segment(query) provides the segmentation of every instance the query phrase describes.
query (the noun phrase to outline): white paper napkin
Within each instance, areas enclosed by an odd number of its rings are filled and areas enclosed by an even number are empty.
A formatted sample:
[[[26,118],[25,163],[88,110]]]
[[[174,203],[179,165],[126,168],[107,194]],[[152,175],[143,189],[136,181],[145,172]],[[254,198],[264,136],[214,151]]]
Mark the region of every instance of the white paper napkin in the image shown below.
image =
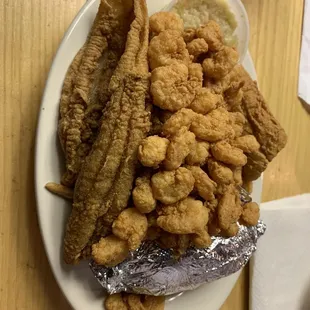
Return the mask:
[[[305,0],[304,7],[304,15],[303,28],[302,39],[300,59],[299,73],[299,77],[298,96],[303,99],[306,104],[310,105],[310,4],[309,0]]]
[[[267,230],[264,236],[259,240],[258,249],[250,263],[251,276],[250,283],[250,309],[255,310],[310,310],[310,194],[304,195],[288,198],[261,204],[261,217],[267,225]]]

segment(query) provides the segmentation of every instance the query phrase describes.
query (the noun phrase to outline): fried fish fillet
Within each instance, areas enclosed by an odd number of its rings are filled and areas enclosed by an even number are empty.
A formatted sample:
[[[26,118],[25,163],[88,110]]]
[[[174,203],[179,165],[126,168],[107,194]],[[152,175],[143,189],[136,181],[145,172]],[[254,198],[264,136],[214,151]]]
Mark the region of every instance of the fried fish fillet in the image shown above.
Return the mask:
[[[66,171],[62,178],[62,184],[69,187],[73,187],[82,163],[88,154],[100,128],[100,120],[102,116],[102,111],[110,97],[108,89],[111,77],[124,50],[127,36],[129,29],[131,17],[130,5],[122,5],[120,1],[102,0],[95,20],[87,41],[75,57],[68,71],[64,81],[60,103],[60,119],[58,132],[62,147],[64,151],[66,160]]]
[[[149,89],[149,74],[147,57],[148,43],[148,15],[145,0],[134,0],[132,4],[124,0],[120,2],[123,6],[131,5],[134,17],[127,37],[126,48],[111,79],[109,87],[111,94],[110,101],[104,109],[100,131],[93,145],[90,153],[86,158],[83,164],[75,186],[73,209],[67,225],[64,243],[64,260],[70,264],[78,262],[81,258],[82,252],[87,246],[92,237],[96,232],[96,222],[104,222],[104,227],[109,227],[122,210],[127,207],[134,179],[137,163],[137,151],[142,139],[146,137],[151,125],[150,114],[146,109],[146,96]]]

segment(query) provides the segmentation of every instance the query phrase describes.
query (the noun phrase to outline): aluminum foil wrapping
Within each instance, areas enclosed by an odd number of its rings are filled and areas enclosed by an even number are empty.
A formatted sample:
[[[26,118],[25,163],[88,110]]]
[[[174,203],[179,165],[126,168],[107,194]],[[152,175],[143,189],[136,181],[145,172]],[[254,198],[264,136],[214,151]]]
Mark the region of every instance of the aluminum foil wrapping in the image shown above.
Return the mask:
[[[145,242],[137,251],[133,252],[127,260],[115,267],[111,268],[106,268],[91,262],[90,266],[94,274],[100,283],[110,294],[123,292],[152,295],[168,295],[194,289],[203,284],[211,282],[230,275],[241,269],[248,261],[255,251],[258,238],[264,234],[266,227],[262,221],[259,221],[258,225],[253,227],[240,226],[239,234],[232,238],[213,237],[213,244],[207,249],[200,249],[190,248],[179,260],[175,260],[171,250],[163,250],[159,246],[152,242]]]

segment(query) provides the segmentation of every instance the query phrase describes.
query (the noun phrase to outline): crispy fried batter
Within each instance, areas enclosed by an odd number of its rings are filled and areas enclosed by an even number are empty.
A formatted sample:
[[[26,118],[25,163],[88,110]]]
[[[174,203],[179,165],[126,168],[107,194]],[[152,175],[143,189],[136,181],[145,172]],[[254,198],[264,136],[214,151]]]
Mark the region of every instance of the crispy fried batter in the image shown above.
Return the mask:
[[[180,167],[184,163],[185,159],[189,154],[191,150],[194,146],[196,142],[195,135],[191,132],[185,127],[182,127],[176,134],[170,138],[170,143],[167,149],[166,158],[164,162],[164,166],[166,170],[174,170]]]
[[[127,33],[129,29],[130,13],[130,8],[125,5],[115,10],[115,4],[109,4],[108,1],[101,1],[99,10],[87,41],[76,56],[68,71],[64,83],[60,103],[60,118],[58,131],[61,144],[65,154],[66,162],[66,171],[62,179],[63,184],[70,187],[74,185],[81,166],[85,158],[88,154],[100,128],[100,119],[102,115],[102,111],[109,99],[108,84],[120,58],[124,50]]]
[[[231,120],[232,126],[235,133],[235,137],[239,137],[243,134],[244,130],[244,126],[246,122],[246,120],[244,116],[241,112],[231,112],[230,111],[229,116]]]
[[[257,151],[247,155],[247,163],[243,168],[243,176],[244,182],[254,181],[254,180],[258,179],[261,175],[266,169],[269,163],[265,155],[261,152]]]
[[[193,60],[196,60],[199,56],[208,52],[208,45],[205,40],[201,38],[197,38],[188,43],[187,44],[187,48],[190,55],[193,56]]]
[[[241,217],[241,224],[248,226],[253,226],[257,225],[260,215],[260,210],[258,204],[254,202],[251,202],[244,205]]]
[[[240,149],[245,153],[250,153],[258,151],[260,147],[260,145],[257,141],[254,135],[244,135],[246,136],[239,137],[234,140],[232,144],[234,146]]]
[[[163,12],[158,12],[154,14],[151,16],[149,21],[150,27],[150,33],[154,35],[157,35],[162,32],[166,30],[173,30],[179,32],[180,34],[183,32],[184,28],[184,24],[182,19],[176,14],[175,13],[162,11]]]
[[[45,185],[45,187],[46,189],[50,191],[50,192],[66,199],[72,200],[73,198],[73,191],[72,189],[62,185],[52,182],[50,182]]]
[[[171,116],[164,124],[162,130],[164,135],[167,136],[173,135],[177,133],[182,127],[187,127],[185,128],[189,129],[193,119],[195,117],[195,113],[190,109],[184,108],[182,108]]]
[[[115,294],[107,296],[107,297],[105,300],[105,305],[104,303],[105,309],[106,310],[129,310],[127,305],[125,301],[123,299],[121,294],[119,293],[120,294]]]
[[[209,174],[213,181],[214,181],[218,184],[229,184],[233,182],[234,181],[233,174],[232,170],[228,167],[223,164],[212,159],[211,159],[209,160],[208,161],[208,170]]]
[[[169,141],[168,139],[157,136],[150,136],[146,138],[145,138],[140,145],[138,151],[138,157],[143,166],[157,168],[166,157],[167,149],[169,145]]]
[[[129,246],[130,251],[136,250],[141,244],[146,235],[148,224],[146,216],[141,213],[135,208],[128,208],[121,212],[120,214],[114,222],[112,228],[113,234],[123,240],[127,241]]]
[[[219,25],[214,21],[210,20],[206,25],[200,27],[196,30],[196,34],[198,38],[203,38],[207,43],[209,47],[209,50],[213,52],[217,52],[221,50],[223,46],[223,35]]]
[[[190,62],[190,57],[187,49],[184,40],[178,31],[172,30],[167,30],[162,32],[157,36],[152,39],[150,43],[148,53],[150,66],[151,70],[163,66],[171,65],[175,65],[181,63],[186,65]]]
[[[172,204],[178,201],[187,197],[194,187],[195,180],[191,172],[187,168],[181,167],[174,171],[161,171],[153,175],[151,182],[154,197],[158,200],[165,204]]]
[[[151,91],[155,105],[162,109],[172,111],[170,112],[175,112],[182,108],[189,106],[195,97],[195,93],[197,88],[201,87],[202,83],[198,81],[197,77],[192,77],[189,73],[189,69],[184,63],[178,63],[173,65],[168,65],[161,67],[156,68],[152,73],[151,81],[152,81],[151,87]]]
[[[169,233],[163,230],[162,230],[160,237],[157,241],[157,242],[162,248],[167,249],[173,249],[174,251],[177,255],[181,255],[185,253],[187,249],[190,245],[191,240],[190,235],[184,234],[180,235]]]
[[[237,63],[239,58],[239,56],[235,49],[232,48],[227,46],[224,46],[220,51],[216,53],[210,58],[206,58],[203,62],[203,69],[206,76],[209,77],[216,79],[220,79],[226,76],[234,67]]]
[[[214,200],[214,194],[216,190],[217,184],[210,179],[206,172],[201,169],[200,167],[196,166],[187,166],[187,169],[191,171],[193,176],[195,180],[195,184],[194,186],[200,196],[204,199],[208,201],[210,200]]]
[[[165,206],[161,209],[157,222],[158,226],[164,230],[170,233],[177,234],[191,234],[195,233],[199,235],[203,233],[208,222],[208,209],[204,207],[202,202],[194,199],[188,196],[187,198],[174,204]]]
[[[230,235],[234,235],[239,231],[236,228],[236,224],[242,212],[242,208],[240,202],[239,196],[233,186],[229,186],[225,192],[219,200],[218,211],[219,226]]]
[[[245,84],[243,88],[243,94],[244,92],[242,103],[244,109],[247,117],[253,129],[254,135],[261,146],[261,150],[270,162],[285,146],[287,141],[287,136],[284,130],[272,114],[269,109],[262,95],[258,89],[256,82],[252,81],[247,72],[242,67],[241,70],[245,80]]]
[[[220,105],[223,100],[223,96],[212,93],[209,89],[205,88],[201,88],[197,93],[195,98],[193,102],[191,103],[190,108],[197,113],[203,114],[207,114],[209,112],[213,110]]]
[[[187,165],[197,165],[201,166],[205,164],[209,155],[209,150],[210,146],[208,142],[196,140],[196,142],[195,144],[188,155],[185,160]]]
[[[235,166],[244,166],[247,162],[247,158],[244,154],[242,150],[233,146],[226,141],[221,141],[214,144],[211,148],[211,152],[215,159],[224,163]]]
[[[149,86],[148,77],[147,52],[148,42],[148,28],[147,9],[143,0],[133,0],[135,17],[128,35],[125,52],[122,56],[111,80],[110,87],[112,94],[110,102],[105,109],[100,132],[94,144],[91,152],[83,165],[76,184],[73,207],[67,226],[64,244],[64,254],[66,263],[75,263],[79,261],[81,253],[91,239],[93,234],[96,235],[96,223],[99,218],[105,216],[100,222],[100,228],[104,225],[108,230],[113,221],[126,206],[131,193],[137,161],[138,146],[146,135],[150,128],[150,117],[145,108],[145,97]]]
[[[211,142],[215,142],[226,138],[234,134],[231,124],[230,118],[228,112],[223,108],[219,108],[212,111],[206,115],[197,114],[194,118],[190,130],[195,134],[197,138]]]
[[[149,213],[153,211],[155,209],[156,205],[156,201],[153,195],[151,185],[150,175],[140,177],[136,179],[136,185],[133,191],[132,195],[134,204],[137,209],[142,213]]]
[[[126,259],[129,253],[129,249],[127,241],[122,240],[115,236],[111,235],[100,239],[99,243],[93,244],[92,247],[92,257],[97,264],[106,266],[107,267],[112,267],[117,265]]]
[[[186,28],[183,33],[183,38],[186,43],[189,43],[196,38],[196,29],[194,28]]]

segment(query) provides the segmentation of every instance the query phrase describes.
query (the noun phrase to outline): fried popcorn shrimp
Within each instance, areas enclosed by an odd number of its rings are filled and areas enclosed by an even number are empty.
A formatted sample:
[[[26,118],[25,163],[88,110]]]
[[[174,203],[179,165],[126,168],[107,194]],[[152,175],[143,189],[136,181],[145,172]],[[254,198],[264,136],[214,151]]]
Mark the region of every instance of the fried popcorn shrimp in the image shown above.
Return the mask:
[[[251,153],[259,150],[260,146],[254,135],[244,135],[246,136],[239,137],[234,140],[236,141],[233,141],[233,146],[234,146],[240,149],[245,153]]]
[[[149,213],[153,211],[155,209],[156,205],[156,201],[153,195],[151,185],[150,179],[150,175],[146,176],[145,176],[137,178],[135,184],[136,185],[132,193],[133,201],[136,208],[142,213]]]
[[[209,150],[210,146],[208,142],[195,140],[197,141],[196,142],[195,144],[188,155],[185,160],[186,164],[191,165],[197,165],[201,166],[205,164],[209,155]]]
[[[211,148],[212,155],[213,155],[215,159],[224,163],[229,164],[235,166],[242,166],[246,165],[247,161],[247,157],[246,156],[241,149],[235,147],[230,144],[226,141],[222,141],[215,143]]]
[[[195,116],[195,114],[191,109],[183,108],[182,109],[173,114],[164,124],[162,128],[162,131],[165,136],[168,136],[176,134],[182,127],[187,127],[185,128],[189,129],[193,119]]]
[[[111,235],[110,236],[103,238],[102,237],[98,243],[92,245],[92,257],[97,264],[106,266],[107,267],[113,267],[125,260],[129,253],[129,249],[127,241],[125,241],[115,236]]]
[[[208,201],[210,200],[214,200],[214,194],[216,190],[217,184],[210,179],[206,172],[199,167],[197,166],[187,166],[187,168],[191,171],[193,176],[195,180],[195,184],[194,186],[200,196],[204,199]]]
[[[183,235],[172,234],[168,232],[164,231],[162,231],[162,233],[158,241],[159,245],[163,248],[168,249],[173,249],[175,253],[179,254],[180,255],[184,254],[190,245],[191,239],[190,235],[185,234]]]
[[[165,300],[165,296],[153,296],[147,295],[144,297],[144,301],[143,303],[145,310],[164,310]]]
[[[257,225],[260,215],[260,210],[258,204],[254,202],[251,202],[244,205],[241,217],[241,224],[248,226],[253,226]]]
[[[188,43],[195,39],[196,37],[196,29],[194,28],[188,28],[184,30],[183,34],[183,38],[186,43]]]
[[[208,171],[210,176],[216,183],[221,184],[229,184],[233,182],[234,181],[233,174],[232,170],[223,164],[214,160],[210,159],[212,160],[208,160]]]
[[[193,102],[191,103],[190,107],[194,112],[202,114],[206,114],[212,110],[214,110],[223,100],[223,96],[212,93],[209,89],[205,88],[201,88],[197,93],[195,98]]]
[[[244,130],[244,126],[246,122],[245,116],[240,112],[231,112],[230,111],[229,116],[231,120],[232,126],[235,133],[235,137],[239,137],[243,134]]]
[[[166,170],[174,170],[180,167],[183,163],[185,159],[189,154],[191,150],[194,146],[196,141],[195,139],[195,135],[191,132],[185,127],[182,127],[177,133],[177,134],[171,137],[170,140],[171,141],[167,149],[166,158],[164,162],[164,166]]]
[[[210,20],[206,25],[200,27],[196,30],[196,34],[198,38],[203,38],[207,43],[209,47],[209,50],[213,52],[217,52],[221,50],[223,46],[223,35],[219,25],[214,21]]]
[[[192,241],[195,246],[195,247],[200,248],[204,248],[208,247],[212,244],[212,240],[207,230],[203,230],[199,235],[196,235],[196,234],[192,236]]]
[[[152,39],[149,45],[148,54],[150,66],[151,70],[162,66],[173,65],[180,63],[188,64],[190,60],[190,57],[183,38],[178,31],[172,30],[167,30],[160,33]]]
[[[216,79],[221,79],[229,73],[234,67],[238,62],[239,58],[239,56],[236,50],[230,47],[226,46],[224,46],[220,51],[215,54],[210,58],[206,58],[203,62],[203,69],[206,76],[209,77]]]
[[[231,124],[230,118],[228,112],[223,108],[219,108],[212,111],[206,115],[197,114],[193,120],[190,130],[195,133],[196,137],[202,140],[205,140],[209,142],[215,142],[224,139],[233,135],[234,133]]]
[[[204,207],[203,203],[190,197],[188,197],[183,200],[171,205],[164,206],[160,212],[157,222],[158,226],[164,230],[170,233],[175,234],[196,234],[201,235],[205,230],[209,218],[208,213],[209,213],[208,209]]]
[[[207,201],[206,200],[204,204],[210,211],[214,212],[216,209],[218,205],[218,199],[215,198],[215,199]]]
[[[162,32],[166,30],[174,30],[182,34],[182,33],[184,29],[184,24],[182,19],[177,14],[170,12],[157,12],[150,17],[149,22],[150,27],[150,31],[153,35],[157,35]]]
[[[150,167],[157,168],[161,162],[165,159],[166,155],[166,152],[169,144],[169,140],[155,135],[156,136],[150,136],[144,139],[140,145],[138,149],[138,158],[142,165],[146,167]]]
[[[190,55],[194,57],[193,58],[195,61],[199,56],[208,52],[208,45],[205,40],[201,38],[197,38],[187,44],[187,49]]]
[[[109,295],[105,300],[105,301],[104,305],[106,310],[129,310],[128,306],[127,305],[123,300],[122,296],[119,292],[118,294]]]
[[[188,67],[189,72],[189,76],[190,80],[197,82],[197,86],[202,87],[203,77],[203,69],[201,64],[197,63],[191,63]]]
[[[128,241],[130,251],[135,250],[139,247],[147,232],[148,224],[146,216],[141,213],[135,208],[128,208],[121,212],[117,219],[113,223],[112,228],[113,234],[123,240]]]
[[[235,225],[240,217],[242,212],[242,208],[240,202],[239,196],[233,186],[229,186],[223,194],[219,201],[218,208],[218,217],[220,228],[227,232],[231,235],[237,233]]]
[[[178,111],[182,108],[189,106],[194,99],[196,90],[200,85],[196,78],[192,80],[189,75],[189,70],[187,66],[181,63],[173,65],[169,65],[155,69],[152,73],[151,79],[152,81],[151,87],[151,91],[155,105],[164,110],[168,110],[172,112]]]
[[[181,167],[174,171],[161,171],[153,175],[151,181],[152,188],[154,197],[158,200],[165,204],[172,204],[178,201],[187,197],[194,187],[195,180],[191,172],[187,168]]]

